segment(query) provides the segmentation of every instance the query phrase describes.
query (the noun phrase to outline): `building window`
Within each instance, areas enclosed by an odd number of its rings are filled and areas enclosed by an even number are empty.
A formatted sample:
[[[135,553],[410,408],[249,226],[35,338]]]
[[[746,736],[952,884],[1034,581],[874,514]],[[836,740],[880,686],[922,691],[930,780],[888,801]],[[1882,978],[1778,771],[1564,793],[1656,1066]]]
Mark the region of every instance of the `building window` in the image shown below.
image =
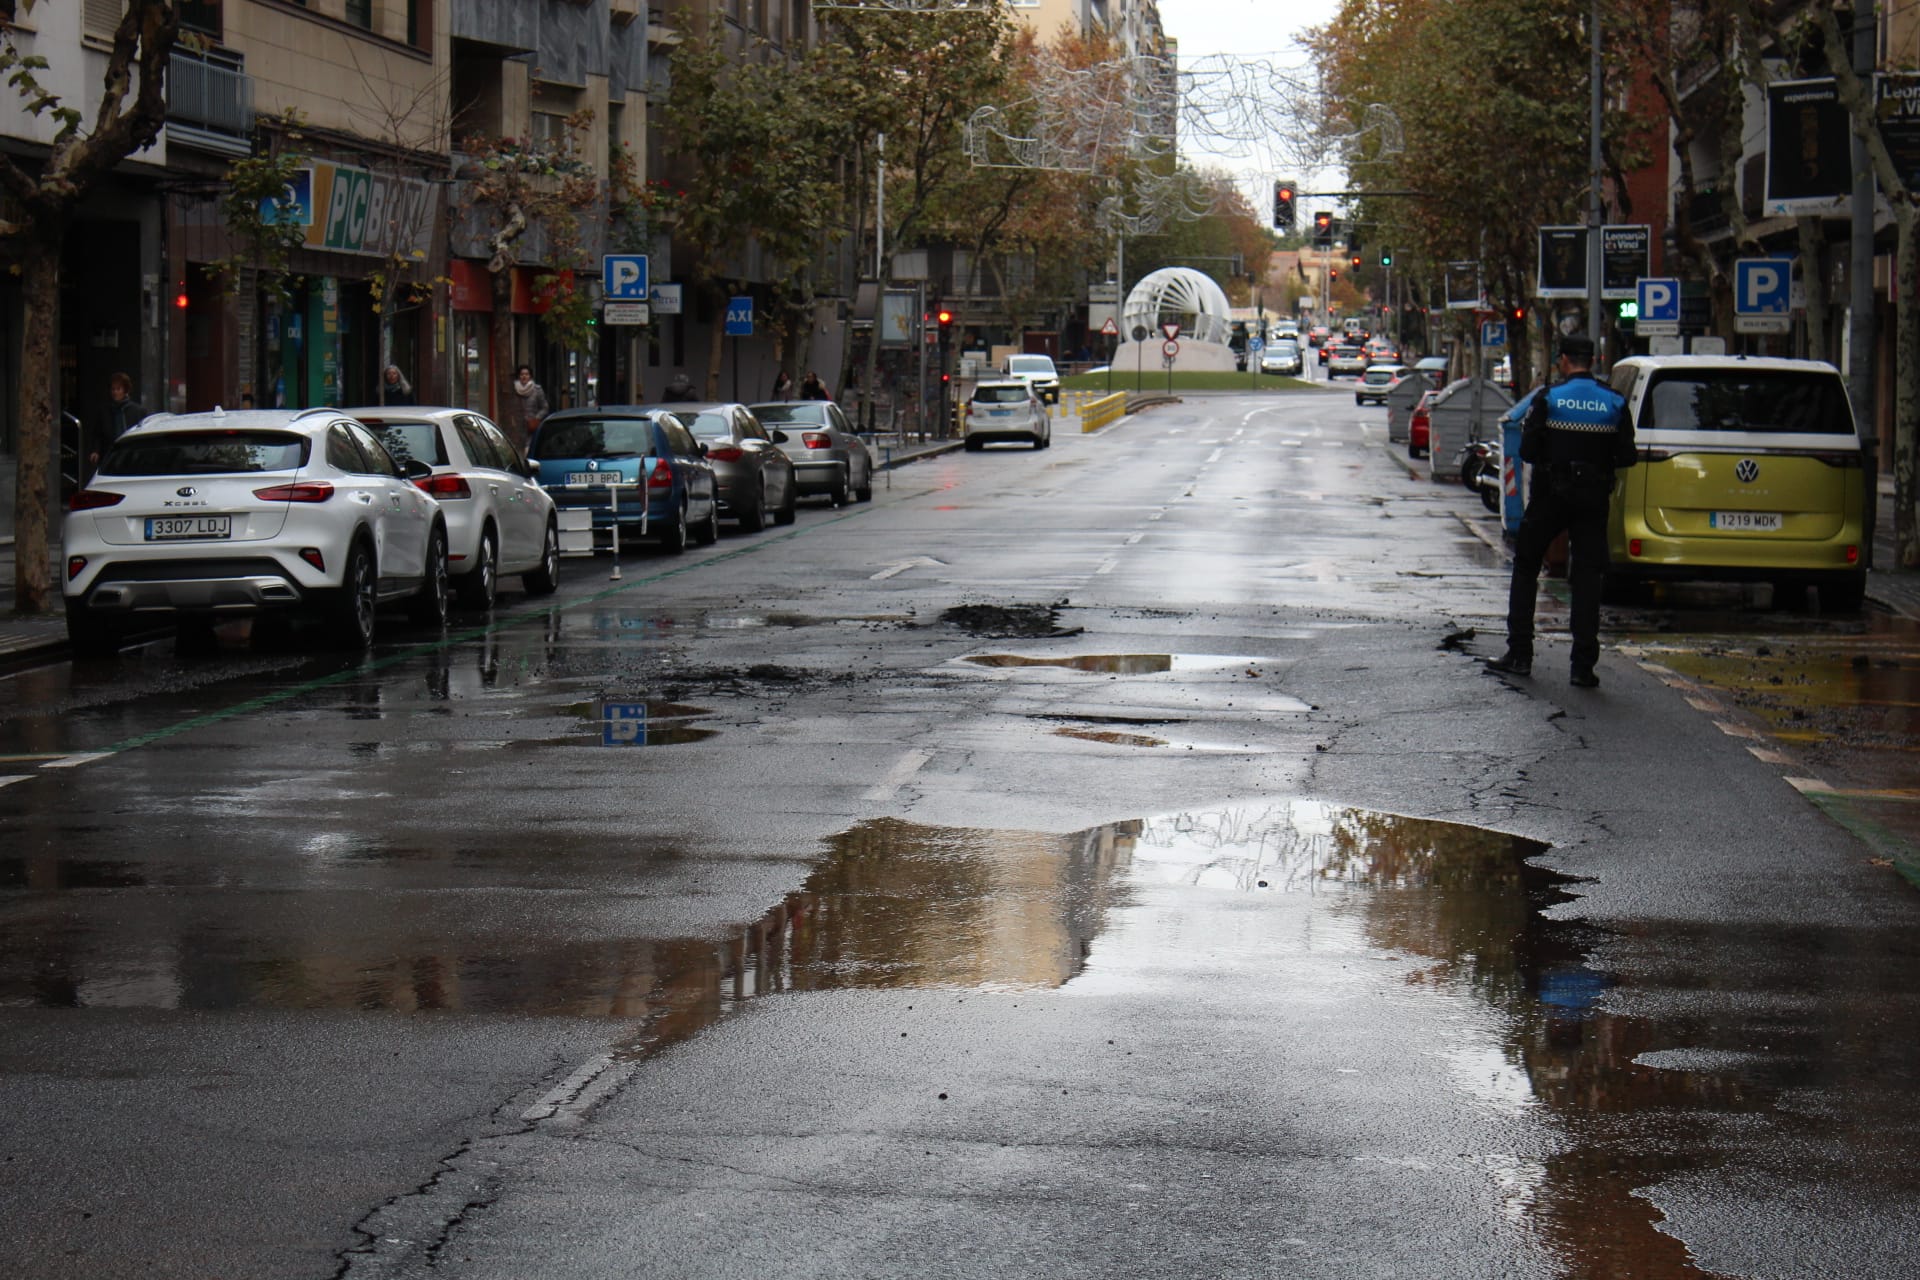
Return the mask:
[[[183,0],[180,5],[181,25],[183,29],[209,35],[218,40],[222,35],[222,0]]]
[[[346,0],[345,17],[347,21],[370,31],[373,26],[372,0]]]

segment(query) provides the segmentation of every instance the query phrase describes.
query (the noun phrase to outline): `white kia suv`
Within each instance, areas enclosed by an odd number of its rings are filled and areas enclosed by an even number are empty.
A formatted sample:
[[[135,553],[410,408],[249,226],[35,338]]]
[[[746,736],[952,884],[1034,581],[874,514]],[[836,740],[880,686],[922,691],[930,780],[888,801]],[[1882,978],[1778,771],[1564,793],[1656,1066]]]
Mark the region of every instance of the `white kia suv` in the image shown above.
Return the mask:
[[[84,656],[112,653],[131,630],[173,623],[185,640],[229,617],[303,612],[321,614],[341,643],[363,649],[373,642],[377,608],[405,600],[415,622],[442,627],[448,614],[447,520],[435,500],[412,482],[432,474],[425,462],[399,463],[362,424],[335,408],[152,415],[113,442],[87,486],[72,497],[64,527],[63,588],[70,641]]]

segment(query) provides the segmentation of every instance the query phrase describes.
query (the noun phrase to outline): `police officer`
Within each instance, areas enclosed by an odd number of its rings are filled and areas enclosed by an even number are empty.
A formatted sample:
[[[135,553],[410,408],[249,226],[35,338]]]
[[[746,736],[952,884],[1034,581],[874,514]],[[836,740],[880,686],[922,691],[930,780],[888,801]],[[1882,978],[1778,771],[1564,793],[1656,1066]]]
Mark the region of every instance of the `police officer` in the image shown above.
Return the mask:
[[[1607,516],[1617,468],[1631,466],[1636,458],[1633,427],[1626,400],[1591,374],[1595,344],[1585,335],[1571,335],[1560,342],[1557,369],[1561,379],[1536,398],[1522,426],[1521,460],[1533,465],[1530,494],[1517,536],[1511,579],[1505,654],[1487,663],[1491,670],[1519,676],[1531,675],[1534,631],[1533,619],[1540,567],[1550,544],[1563,529],[1569,535],[1572,634],[1571,683],[1580,688],[1597,688],[1599,597],[1607,565]]]

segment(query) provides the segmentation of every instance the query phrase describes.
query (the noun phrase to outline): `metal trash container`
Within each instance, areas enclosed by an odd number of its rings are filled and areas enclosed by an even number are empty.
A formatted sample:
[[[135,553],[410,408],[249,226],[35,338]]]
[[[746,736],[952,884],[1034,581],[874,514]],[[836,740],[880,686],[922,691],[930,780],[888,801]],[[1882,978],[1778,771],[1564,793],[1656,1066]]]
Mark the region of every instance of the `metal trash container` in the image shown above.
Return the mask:
[[[1409,438],[1411,414],[1423,394],[1435,385],[1424,373],[1410,372],[1389,388],[1385,397],[1388,420],[1388,439],[1390,443],[1406,444]]]
[[[1527,473],[1530,469],[1520,459],[1522,424],[1526,414],[1543,388],[1535,388],[1502,415],[1500,422],[1502,438],[1502,523],[1504,531],[1511,536],[1517,533],[1525,509]]]
[[[1496,430],[1499,417],[1513,405],[1512,396],[1502,387],[1488,378],[1456,380],[1435,396],[1430,406],[1430,442],[1429,457],[1432,479],[1458,481],[1460,473],[1456,458],[1460,450],[1469,440],[1490,439]]]

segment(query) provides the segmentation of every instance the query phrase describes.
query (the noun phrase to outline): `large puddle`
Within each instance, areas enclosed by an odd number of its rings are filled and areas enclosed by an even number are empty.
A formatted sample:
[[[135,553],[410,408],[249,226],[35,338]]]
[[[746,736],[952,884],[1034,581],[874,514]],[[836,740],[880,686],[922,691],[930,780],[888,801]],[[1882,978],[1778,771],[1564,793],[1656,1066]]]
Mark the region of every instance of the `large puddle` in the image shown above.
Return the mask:
[[[1462,1072],[1463,1105],[1517,1110],[1556,1134],[1547,1157],[1509,1169],[1511,1208],[1576,1276],[1697,1276],[1681,1244],[1663,1233],[1646,1189],[1672,1177],[1709,1173],[1725,1160],[1733,1118],[1763,1112],[1769,1133],[1827,1143],[1820,1158],[1844,1160],[1850,1143],[1905,1124],[1915,1072],[1906,1025],[1871,1013],[1874,990],[1907,990],[1920,970],[1920,943],[1867,929],[1685,933],[1681,925],[1634,929],[1633,941],[1683,970],[1660,981],[1678,990],[1730,965],[1763,1028],[1710,1020],[1682,1002],[1665,1018],[1612,1013],[1608,995],[1633,979],[1593,968],[1587,957],[1601,935],[1542,913],[1565,898],[1559,877],[1528,864],[1541,845],[1483,829],[1300,800],[1117,822],[1066,835],[869,821],[836,836],[800,887],[757,918],[714,936],[644,936],[621,930],[622,903],[646,900],[645,865],[675,862],[671,849],[640,849],[602,885],[582,885],[559,847],[544,878],[518,850],[343,849],[309,886],[249,885],[246,873],[216,861],[0,857],[0,1004],[14,1007],[437,1011],[608,1018],[623,1024],[623,1054],[636,1058],[694,1034],[758,997],[839,988],[1042,992],[1139,962],[1126,948],[1168,944],[1165,932],[1116,925],[1199,896],[1310,912],[1347,946],[1398,963],[1379,993],[1476,1009],[1472,1072]],[[1776,1106],[1784,1090],[1857,1071],[1872,1083],[1834,1137],[1836,1117]],[[1913,1174],[1888,1194],[1920,1193]]]

